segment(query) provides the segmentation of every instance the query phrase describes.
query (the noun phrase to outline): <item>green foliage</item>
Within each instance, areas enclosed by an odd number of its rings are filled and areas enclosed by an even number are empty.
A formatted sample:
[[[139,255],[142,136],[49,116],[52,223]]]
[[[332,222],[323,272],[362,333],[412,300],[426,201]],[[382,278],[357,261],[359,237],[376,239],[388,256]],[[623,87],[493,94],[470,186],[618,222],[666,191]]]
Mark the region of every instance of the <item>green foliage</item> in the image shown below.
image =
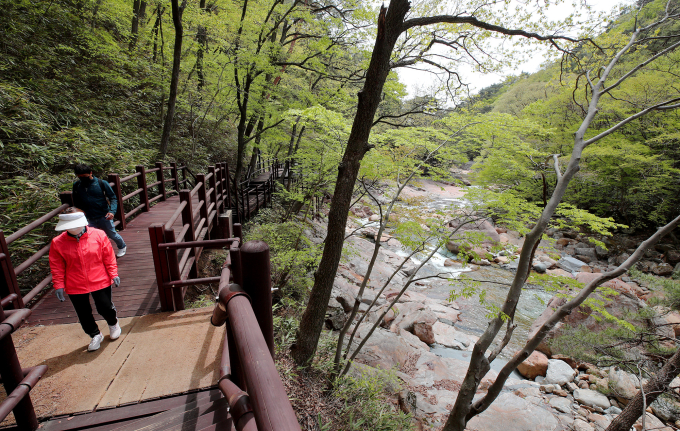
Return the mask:
[[[259,221],[250,225],[246,235],[246,241],[255,240],[261,240],[266,242],[270,248],[272,275],[272,285],[280,290],[280,295],[304,301],[312,284],[312,278],[308,276],[316,267],[321,256],[321,247],[311,242],[304,234],[305,224],[295,221],[290,221],[281,223],[269,222],[264,222]]]
[[[334,387],[334,394],[345,403],[338,415],[343,421],[339,424],[342,430],[366,430],[366,429],[387,431],[412,430],[411,417],[389,404],[384,394],[385,387],[392,386],[398,387],[398,380],[394,372],[378,370],[371,370],[371,372],[362,371],[359,375],[346,375],[335,382]]]

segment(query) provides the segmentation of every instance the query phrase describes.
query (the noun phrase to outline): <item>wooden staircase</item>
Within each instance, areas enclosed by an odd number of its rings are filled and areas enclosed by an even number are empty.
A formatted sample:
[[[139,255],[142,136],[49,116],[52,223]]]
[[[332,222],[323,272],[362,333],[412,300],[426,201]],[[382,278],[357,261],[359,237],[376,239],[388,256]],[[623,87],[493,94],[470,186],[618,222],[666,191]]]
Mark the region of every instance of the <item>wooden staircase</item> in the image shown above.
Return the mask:
[[[235,430],[229,411],[229,406],[227,400],[218,389],[194,393],[100,411],[50,420],[41,424],[41,431],[77,431],[81,430],[100,431],[229,431]]]

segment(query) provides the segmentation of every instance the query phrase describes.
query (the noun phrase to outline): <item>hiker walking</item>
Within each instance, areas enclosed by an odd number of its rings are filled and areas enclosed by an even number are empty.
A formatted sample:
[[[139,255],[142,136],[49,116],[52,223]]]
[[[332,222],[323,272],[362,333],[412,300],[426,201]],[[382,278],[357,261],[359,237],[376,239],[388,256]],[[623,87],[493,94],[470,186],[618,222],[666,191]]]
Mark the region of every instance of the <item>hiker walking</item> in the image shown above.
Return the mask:
[[[121,333],[115,306],[112,302],[112,286],[118,287],[120,283],[116,259],[111,244],[105,233],[98,229],[88,228],[88,222],[84,213],[72,206],[59,215],[59,222],[54,230],[65,231],[52,240],[49,252],[49,261],[56,295],[61,302],[65,300],[64,293],[68,294],[83,329],[92,338],[87,351],[99,350],[103,337],[93,316],[89,297],[92,296],[98,313],[103,316],[109,326],[111,340],[117,339]]]
[[[116,212],[118,203],[116,196],[108,182],[97,178],[93,176],[92,170],[88,165],[82,164],[77,164],[74,168],[75,173],[80,179],[73,184],[73,197],[75,207],[84,211],[90,226],[103,230],[116,244],[118,249],[116,256],[121,258],[126,252],[126,245],[124,240],[116,230],[113,223],[114,213]]]

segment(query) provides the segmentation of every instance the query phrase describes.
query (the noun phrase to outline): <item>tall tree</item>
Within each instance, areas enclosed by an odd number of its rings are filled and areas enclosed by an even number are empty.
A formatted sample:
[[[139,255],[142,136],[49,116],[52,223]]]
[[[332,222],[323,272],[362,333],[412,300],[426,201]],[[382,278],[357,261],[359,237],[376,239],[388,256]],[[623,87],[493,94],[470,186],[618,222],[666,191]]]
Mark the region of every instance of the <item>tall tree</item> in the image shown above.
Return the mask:
[[[183,12],[186,7],[187,0],[183,0],[182,5],[179,5],[179,0],[171,0],[172,10],[172,17],[175,30],[175,38],[173,56],[173,68],[172,68],[170,89],[168,101],[168,107],[161,137],[160,150],[161,158],[165,157],[167,151],[174,118],[177,94],[177,90],[179,79],[182,48],[183,31],[182,18]]]
[[[329,300],[341,255],[350,203],[361,161],[370,147],[368,141],[387,76],[393,68],[411,66],[422,61],[435,63],[427,57],[431,48],[438,44],[450,47],[466,48],[466,41],[457,40],[451,33],[462,29],[455,27],[473,28],[502,35],[517,36],[539,40],[546,40],[557,45],[558,40],[575,40],[561,36],[544,36],[528,31],[510,29],[483,21],[465,11],[455,15],[437,15],[404,19],[411,8],[408,0],[392,0],[387,8],[381,7],[377,22],[377,34],[363,88],[358,95],[357,109],[343,159],[338,168],[337,181],[330,208],[328,226],[323,255],[315,276],[315,282],[297,333],[296,343],[292,347],[292,356],[300,365],[309,362],[314,354],[324,322],[325,311]],[[414,31],[427,26],[438,26],[429,40],[420,40],[421,46],[408,46],[403,49],[399,58],[393,62],[394,48],[402,34],[410,41]],[[488,12],[481,3],[476,13]],[[443,32],[443,24],[449,24],[454,27]]]

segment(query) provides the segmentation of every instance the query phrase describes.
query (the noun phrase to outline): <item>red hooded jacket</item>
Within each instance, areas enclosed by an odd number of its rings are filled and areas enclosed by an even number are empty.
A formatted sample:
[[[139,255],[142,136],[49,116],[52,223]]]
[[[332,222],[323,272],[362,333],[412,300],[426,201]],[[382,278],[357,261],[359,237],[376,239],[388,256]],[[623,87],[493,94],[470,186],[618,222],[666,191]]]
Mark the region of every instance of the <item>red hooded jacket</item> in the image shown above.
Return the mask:
[[[52,241],[49,253],[49,260],[54,290],[64,288],[67,294],[83,294],[103,289],[111,285],[113,278],[118,276],[117,262],[110,242],[105,232],[95,228],[87,227],[87,231],[78,239],[69,235],[66,231],[56,237]]]

